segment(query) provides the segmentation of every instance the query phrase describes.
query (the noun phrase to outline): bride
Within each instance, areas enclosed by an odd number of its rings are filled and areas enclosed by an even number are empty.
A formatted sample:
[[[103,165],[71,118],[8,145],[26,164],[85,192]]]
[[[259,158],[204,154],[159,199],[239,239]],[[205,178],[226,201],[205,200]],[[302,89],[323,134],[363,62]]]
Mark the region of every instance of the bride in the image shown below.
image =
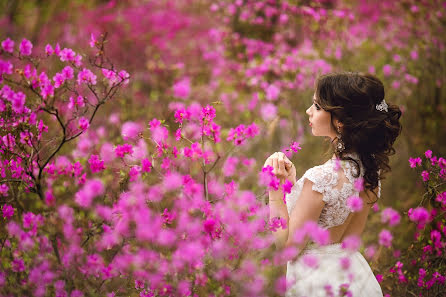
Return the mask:
[[[287,289],[286,296],[383,296],[381,288],[367,262],[359,251],[352,252],[342,246],[344,239],[360,236],[365,227],[370,209],[380,196],[380,181],[385,173],[390,171],[388,156],[395,153],[393,145],[401,130],[399,119],[402,113],[396,105],[388,105],[384,99],[384,87],[381,81],[373,75],[357,73],[335,73],[319,77],[316,81],[312,105],[306,110],[313,135],[329,137],[334,150],[333,157],[323,164],[309,169],[300,179],[296,181],[296,170],[292,162],[281,152],[274,153],[266,161],[264,166],[272,166],[274,174],[283,182],[287,180],[294,184],[284,203],[282,188],[269,192],[270,218],[280,217],[287,220],[286,228],[274,232],[276,248],[282,248],[291,246],[296,247],[298,255],[287,263]],[[309,221],[317,222],[318,226],[329,231],[329,244],[320,246],[306,239],[296,242],[296,233]],[[362,208],[353,208],[348,202],[351,196],[357,197],[352,199],[362,200]],[[312,263],[307,259],[310,254]]]

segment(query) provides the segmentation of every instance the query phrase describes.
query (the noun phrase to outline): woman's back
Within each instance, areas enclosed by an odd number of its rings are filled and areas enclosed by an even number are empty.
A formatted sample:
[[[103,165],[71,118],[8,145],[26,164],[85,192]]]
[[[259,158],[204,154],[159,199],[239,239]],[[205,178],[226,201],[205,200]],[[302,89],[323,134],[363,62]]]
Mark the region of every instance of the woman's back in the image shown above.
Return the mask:
[[[332,159],[321,165],[309,169],[305,173],[295,184],[291,193],[287,195],[287,205],[288,213],[291,214],[295,204],[301,193],[304,180],[307,179],[313,182],[313,190],[322,193],[325,204],[317,224],[329,230],[330,234],[330,242],[335,243],[340,242],[346,237],[353,234],[360,236],[364,229],[368,214],[375,196],[370,190],[362,190],[362,185],[360,184],[364,170],[356,153],[347,155],[357,161],[361,172],[358,177],[357,172],[357,167],[353,161],[339,161]],[[361,210],[353,212],[348,204],[348,200],[352,197],[361,197],[363,202]],[[380,196],[379,186],[375,191]],[[352,198],[353,202],[358,198]]]

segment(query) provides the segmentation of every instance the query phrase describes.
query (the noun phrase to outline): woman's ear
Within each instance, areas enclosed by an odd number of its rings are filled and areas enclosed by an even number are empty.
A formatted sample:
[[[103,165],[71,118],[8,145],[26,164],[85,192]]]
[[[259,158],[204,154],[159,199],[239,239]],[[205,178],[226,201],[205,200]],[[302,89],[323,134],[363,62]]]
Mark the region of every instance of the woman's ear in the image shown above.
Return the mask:
[[[343,123],[336,119],[335,118],[333,122],[336,129],[338,129],[338,126],[341,130],[343,127]]]

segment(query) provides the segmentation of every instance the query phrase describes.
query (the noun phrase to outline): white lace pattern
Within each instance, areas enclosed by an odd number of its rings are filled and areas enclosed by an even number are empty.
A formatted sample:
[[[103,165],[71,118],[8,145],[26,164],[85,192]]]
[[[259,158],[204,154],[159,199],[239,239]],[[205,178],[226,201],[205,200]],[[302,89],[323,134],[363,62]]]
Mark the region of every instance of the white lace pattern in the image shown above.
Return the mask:
[[[357,174],[356,166],[353,161],[340,161],[341,168],[336,171],[336,160],[332,159],[321,165],[308,169],[301,178],[294,184],[290,193],[286,195],[286,199],[288,214],[290,215],[302,190],[305,179],[309,180],[313,183],[312,190],[321,193],[323,196],[322,200],[326,203],[321,214],[317,224],[324,228],[329,228],[343,224],[351,212],[346,203],[348,198],[353,195],[359,196],[359,192],[354,187],[355,177]],[[359,162],[360,168],[360,173],[359,177],[363,177],[364,169],[357,154],[348,154],[346,155]],[[343,183],[338,185],[339,180],[338,171],[342,170],[348,181]],[[380,197],[381,187],[381,183],[378,181],[378,198]]]

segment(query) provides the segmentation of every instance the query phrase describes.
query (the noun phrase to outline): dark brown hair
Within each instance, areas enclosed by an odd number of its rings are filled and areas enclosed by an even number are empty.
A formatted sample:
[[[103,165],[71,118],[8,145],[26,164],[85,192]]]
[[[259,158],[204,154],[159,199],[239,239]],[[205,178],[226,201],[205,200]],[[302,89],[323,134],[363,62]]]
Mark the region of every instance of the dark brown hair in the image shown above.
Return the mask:
[[[356,164],[359,178],[360,167],[355,160],[344,155],[353,152],[357,153],[364,168],[364,187],[372,191],[378,186],[378,181],[383,178],[383,174],[391,171],[389,164],[389,156],[395,154],[394,143],[396,139],[401,133],[402,127],[399,121],[402,113],[397,105],[388,103],[388,111],[381,111],[376,109],[376,105],[381,103],[385,96],[384,87],[381,81],[373,75],[368,74],[345,72],[347,73],[333,73],[321,76],[315,82],[315,93],[316,99],[324,110],[331,113],[333,128],[333,120],[336,119],[343,124],[340,135],[345,147],[345,151],[339,152],[335,151],[335,155],[342,160],[353,160]]]

